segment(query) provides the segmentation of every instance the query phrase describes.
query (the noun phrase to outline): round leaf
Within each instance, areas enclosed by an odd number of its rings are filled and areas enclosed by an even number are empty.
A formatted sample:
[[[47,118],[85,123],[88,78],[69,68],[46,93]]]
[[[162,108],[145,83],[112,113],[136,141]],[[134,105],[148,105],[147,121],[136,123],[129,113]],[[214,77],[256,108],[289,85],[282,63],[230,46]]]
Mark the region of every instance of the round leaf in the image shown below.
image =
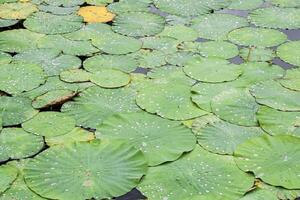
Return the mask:
[[[41,196],[53,199],[69,199],[78,200],[95,198],[100,199],[109,198],[126,193],[136,186],[139,180],[146,172],[147,166],[142,153],[126,143],[112,142],[106,142],[95,141],[90,143],[77,143],[62,147],[59,146],[53,147],[40,154],[26,165],[25,170],[25,181],[30,188]]]
[[[22,124],[23,129],[31,133],[47,137],[52,137],[54,136],[63,135],[71,131],[75,128],[75,120],[71,117],[63,113],[57,112],[51,112],[47,111],[49,112],[41,112],[36,115],[36,116]]]
[[[96,137],[102,139],[122,139],[132,144],[143,152],[148,161],[148,165],[153,166],[169,161],[175,160],[184,152],[191,151],[195,145],[195,138],[190,129],[184,127],[181,123],[161,118],[157,116],[148,114],[144,112],[114,115],[106,120],[97,128]],[[170,143],[170,138],[173,141]]]
[[[300,171],[299,161],[300,151],[300,138],[284,135],[273,136],[263,135],[263,136],[251,139],[240,145],[238,147],[235,152],[235,160],[237,164],[242,170],[247,171],[252,171],[259,178],[263,180],[263,181],[272,185],[284,187],[288,189],[299,189],[300,187],[299,171]]]

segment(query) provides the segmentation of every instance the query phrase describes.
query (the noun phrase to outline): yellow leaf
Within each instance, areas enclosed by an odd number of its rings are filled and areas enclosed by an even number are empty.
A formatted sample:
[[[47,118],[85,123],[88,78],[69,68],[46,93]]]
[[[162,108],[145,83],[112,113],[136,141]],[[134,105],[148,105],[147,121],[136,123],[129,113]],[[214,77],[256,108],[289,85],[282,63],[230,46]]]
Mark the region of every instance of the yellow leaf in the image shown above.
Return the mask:
[[[85,22],[91,23],[106,22],[112,21],[112,20],[115,16],[114,14],[108,11],[106,7],[102,6],[88,6],[84,7],[81,7],[78,12],[78,16],[79,15],[83,17]]]

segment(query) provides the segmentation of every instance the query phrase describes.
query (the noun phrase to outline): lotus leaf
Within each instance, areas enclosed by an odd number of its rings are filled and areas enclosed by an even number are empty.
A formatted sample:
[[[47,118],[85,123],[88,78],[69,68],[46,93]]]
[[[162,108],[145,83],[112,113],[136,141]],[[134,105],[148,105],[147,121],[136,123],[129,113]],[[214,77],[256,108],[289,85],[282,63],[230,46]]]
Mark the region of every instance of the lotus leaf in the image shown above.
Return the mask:
[[[229,81],[235,80],[236,78],[242,74],[242,69],[239,65],[231,64],[227,60],[218,58],[207,58],[195,57],[186,62],[183,69],[186,74],[190,77],[196,80],[204,82],[211,82],[213,83]]]
[[[17,159],[24,158],[35,155],[37,153],[43,148],[44,144],[43,138],[40,136],[34,135],[30,133],[28,133],[21,128],[4,128],[0,133],[0,161],[6,161],[10,159]]]
[[[299,159],[298,161],[300,150],[300,138],[295,137],[293,136],[285,135],[269,136],[265,134],[265,135],[248,140],[242,144],[238,146],[234,154],[235,158],[235,161],[239,168],[245,171],[252,171],[257,177],[261,179],[265,182],[277,186],[282,186],[288,189],[300,189],[299,168]]]
[[[300,28],[300,9],[296,8],[286,8],[270,7],[268,8],[261,8],[257,9],[250,13],[249,18],[250,18],[250,22],[257,26],[270,28],[289,29],[295,29]]]
[[[211,102],[211,106],[213,113],[217,115],[220,118],[224,120],[237,125],[246,126],[254,126],[258,125],[256,117],[256,113],[258,109],[258,105],[255,100],[250,94],[248,90],[242,89],[228,89],[230,90],[225,90],[213,98]]]
[[[226,40],[226,37],[229,32],[235,29],[249,25],[246,19],[241,17],[229,14],[223,14],[215,13],[217,14],[213,14],[201,16],[198,17],[193,19],[191,27],[196,30],[199,34],[199,37],[202,38],[214,40]]]
[[[271,29],[260,28],[244,27],[245,28],[236,29],[232,31],[228,34],[228,39],[232,42],[239,45],[244,46],[269,47],[276,46],[277,46],[283,43],[287,40],[287,36],[283,33],[279,31]]]
[[[36,48],[37,41],[42,37],[44,36],[43,34],[35,33],[30,31],[26,29],[16,29],[14,30],[9,30],[1,32],[0,33],[0,49],[1,51],[12,52],[12,53],[16,52],[18,53],[27,50]]]
[[[283,44],[277,48],[277,53],[278,57],[282,59],[284,61],[297,66],[300,66],[300,57],[298,53],[300,50],[300,41],[290,41],[292,42],[288,42],[284,44]]]
[[[42,12],[36,12],[38,13],[34,13],[27,18],[24,22],[24,26],[29,30],[40,33],[49,34],[59,34],[72,32],[80,29],[83,25],[82,20],[83,20],[81,16],[73,15],[55,15],[50,13]]]
[[[0,4],[0,17],[4,19],[25,19],[31,14],[34,12],[38,11],[37,7],[34,4],[30,3],[24,3],[18,2],[16,3],[8,3]]]
[[[24,172],[25,180],[30,189],[44,197],[54,199],[69,199],[78,200],[94,198],[99,199],[109,198],[121,195],[129,191],[136,186],[142,176],[146,173],[147,167],[143,154],[128,144],[115,141],[101,142],[97,140],[90,143],[85,142],[72,144],[65,146],[56,146],[49,149],[40,154],[26,165]],[[76,177],[72,176],[76,173]]]
[[[175,120],[185,120],[190,119],[201,116],[206,114],[206,112],[197,107],[190,99],[190,84],[184,80],[180,78],[174,78],[169,80],[167,79],[156,79],[147,83],[145,83],[144,87],[140,89],[138,95],[136,99],[137,104],[143,109],[150,113],[155,113],[162,117]]]
[[[103,69],[91,74],[90,78],[91,82],[92,82],[101,87],[108,88],[116,88],[126,86],[130,81],[130,75],[126,73],[119,70],[113,69]]]
[[[289,90],[289,89],[282,87],[280,83],[275,81],[265,81],[252,86],[250,92],[251,90],[251,93],[255,98],[258,103],[264,105],[280,110],[285,111],[300,111],[300,101],[299,103],[300,96],[300,92],[298,91]]]
[[[121,114],[113,116],[104,121],[101,125],[97,127],[96,137],[100,139],[122,139],[132,144],[143,152],[150,166],[157,165],[169,161],[177,160],[183,152],[191,151],[195,146],[196,140],[190,129],[184,127],[181,123],[161,118],[160,117],[142,112],[137,113]],[[169,142],[172,137],[172,143]]]
[[[150,167],[147,174],[139,185],[138,188],[142,193],[150,199],[169,199],[176,200],[189,199],[194,195],[215,195],[220,196],[224,199],[229,200],[241,198],[246,191],[253,185],[253,178],[249,175],[240,171],[234,163],[232,157],[228,156],[223,156],[210,153],[200,147],[196,147],[191,153],[185,155],[180,160],[155,167]]]
[[[0,67],[0,90],[1,90],[13,95],[18,94],[22,92],[31,90],[39,86],[39,85],[44,83],[46,79],[44,72],[41,67],[40,65],[29,63],[17,62],[13,62],[15,63],[5,64]]]
[[[114,21],[112,28],[115,32],[125,35],[134,37],[137,36],[148,36],[155,35],[163,31],[165,22],[164,18],[158,15],[146,12],[126,12],[128,13],[123,13],[115,18]]]
[[[258,111],[257,113],[257,117],[260,125],[262,129],[263,129],[267,132],[272,135],[277,135],[288,134],[300,137],[300,112],[285,112],[281,111],[265,106],[261,106]]]
[[[22,124],[23,129],[26,131],[34,134],[43,136],[48,137],[63,135],[71,131],[75,128],[75,120],[71,117],[63,113],[57,112],[53,112],[47,111],[49,112],[41,112],[39,113],[31,119]]]
[[[116,113],[120,113],[135,112],[140,110],[135,103],[135,98],[136,92],[131,88],[125,87],[127,88],[111,89],[106,89],[99,87],[95,86],[87,89],[81,93],[72,102],[68,102],[64,104],[61,111],[68,114],[76,119],[76,124],[80,126],[92,128],[96,128],[106,118]]]
[[[108,55],[102,54],[104,55],[98,55],[91,57],[84,61],[83,66],[86,70],[93,73],[103,69],[118,69],[125,72],[131,72],[135,70],[138,66],[138,65],[137,61],[133,58],[129,56],[125,55]]]
[[[107,22],[112,21],[112,20],[115,16],[114,14],[108,11],[106,7],[102,6],[84,6],[86,7],[81,7],[78,12],[79,15],[82,16],[85,22],[92,23]]]

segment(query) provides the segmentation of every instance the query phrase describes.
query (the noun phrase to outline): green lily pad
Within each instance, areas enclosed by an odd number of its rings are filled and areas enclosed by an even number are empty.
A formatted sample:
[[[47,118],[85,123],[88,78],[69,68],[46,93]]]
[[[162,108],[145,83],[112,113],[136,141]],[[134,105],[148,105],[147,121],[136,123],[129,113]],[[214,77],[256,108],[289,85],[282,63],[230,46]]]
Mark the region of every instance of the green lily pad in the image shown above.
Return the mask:
[[[0,67],[0,90],[1,90],[13,95],[18,94],[22,92],[31,90],[39,86],[39,85],[44,83],[46,79],[45,75],[40,65],[29,63],[17,62],[13,62],[15,63],[5,64]]]
[[[221,154],[225,154],[232,155],[237,146],[242,143],[251,138],[259,136],[264,133],[260,128],[256,127],[247,127],[231,124],[227,122],[221,121],[210,123],[205,126],[201,128],[194,128],[195,123],[193,127],[193,131],[196,135],[198,143],[204,148],[209,151],[214,153]]]
[[[23,200],[25,197],[25,199],[36,200],[45,200],[45,198],[43,198],[38,195],[30,190],[25,183],[23,175],[19,175],[15,181],[14,181],[9,189],[2,194],[0,194],[0,196],[1,200]]]
[[[12,26],[18,23],[19,21],[20,20],[10,19],[1,19],[0,17],[0,26],[1,28],[6,27]]]
[[[285,70],[280,67],[276,65],[272,65],[268,63],[264,62],[251,62],[247,63],[241,64],[241,67],[243,67],[243,73],[239,79],[237,79],[238,85],[243,85],[243,86],[248,88],[253,85],[258,83],[259,82],[269,80],[275,80],[283,77],[285,73]]]
[[[176,200],[189,199],[194,195],[217,195],[222,197],[222,199],[240,199],[247,190],[251,187],[254,181],[252,177],[245,173],[244,173],[237,168],[231,156],[222,156],[210,153],[198,146],[191,153],[184,155],[180,160],[155,167],[150,167],[147,174],[139,185],[138,188],[142,193],[150,199],[169,199]]]
[[[128,12],[148,12],[149,10],[149,4],[148,2],[132,0],[121,0],[123,1],[115,2],[113,3],[108,5],[107,9],[113,13],[120,14]]]
[[[200,54],[205,57],[216,57],[225,59],[229,59],[234,57],[238,55],[239,53],[238,47],[235,45],[231,43],[223,41],[209,41],[207,42],[199,43],[198,49]]]
[[[256,117],[256,113],[258,109],[258,105],[255,100],[250,94],[248,90],[240,89],[230,89],[222,92],[213,98],[211,102],[211,106],[213,113],[217,115],[220,118],[224,120],[237,125],[246,126],[256,126],[258,125]]]
[[[102,54],[104,55],[98,55],[91,57],[87,59],[83,62],[83,67],[88,71],[93,73],[103,69],[117,69],[128,73],[134,71],[138,66],[138,62],[133,58],[129,56],[125,55],[108,55]]]
[[[272,192],[267,190],[261,189],[257,189],[248,193],[242,198],[239,200],[278,200],[278,197]]]
[[[151,69],[151,71],[147,73],[147,76],[152,79],[181,79],[185,82],[191,85],[193,85],[196,81],[186,76],[184,72],[182,71],[182,67],[175,66],[171,65],[167,65],[167,66],[158,67],[158,68]]]
[[[51,76],[53,77],[48,77],[48,78],[45,84],[37,88],[19,95],[30,98],[32,100],[50,91],[57,90],[70,90],[75,92],[79,92],[89,87],[94,86],[94,84],[89,82],[83,83],[68,83],[60,80],[58,76]]]
[[[280,83],[275,81],[265,81],[252,86],[250,91],[252,95],[253,95],[258,103],[264,105],[280,110],[285,111],[300,111],[300,101],[299,103],[300,96],[300,92],[298,91],[289,90],[289,89],[282,87]]]
[[[214,10],[220,10],[218,9],[224,8],[229,5],[230,1],[226,0],[207,0],[203,1],[193,0],[154,0],[154,2],[155,6],[161,10],[161,11],[175,15],[188,16],[193,16],[202,15],[208,13],[209,13]]]
[[[60,35],[47,35],[39,40],[38,43],[38,48],[45,48],[58,50],[63,52],[66,54],[72,55],[85,56],[90,55],[94,53],[99,52],[99,49],[98,49],[93,46],[92,45],[90,41],[79,41],[71,40],[67,39]]]
[[[38,113],[38,111],[32,108],[30,99],[21,97],[14,97],[0,96],[0,109],[2,120],[2,125],[4,126],[8,126],[17,125],[31,118]]]
[[[279,31],[271,29],[259,28],[247,27],[243,27],[245,28],[241,28],[231,31],[227,36],[229,40],[230,41],[236,44],[243,46],[249,46],[268,47],[277,46],[283,43],[287,40],[287,36],[283,33]]]
[[[28,157],[34,155],[40,151],[43,148],[44,144],[43,138],[26,132],[21,128],[3,128],[0,134],[0,144],[1,148],[0,155],[0,162],[5,161],[11,159],[19,159]]]
[[[71,83],[86,82],[90,80],[91,73],[88,72],[82,69],[70,69],[72,70],[67,70],[60,73],[60,79],[63,81]]]
[[[180,66],[182,66],[188,61],[192,58],[194,57],[198,57],[196,56],[198,55],[192,52],[186,51],[178,51],[172,54],[170,54],[165,57],[165,61],[170,64]]]
[[[137,104],[143,109],[150,113],[155,113],[164,118],[176,120],[185,120],[190,119],[201,116],[206,114],[206,112],[197,107],[190,99],[191,94],[190,91],[190,83],[185,80],[187,79],[176,78],[171,79],[155,79],[146,83],[145,83],[144,87],[140,89],[136,99]]]
[[[119,113],[135,112],[140,110],[138,106],[135,103],[135,98],[136,92],[132,89],[128,87],[116,89],[106,89],[96,86],[87,89],[81,93],[72,101],[65,103],[62,108],[61,111],[71,116],[76,119],[76,125],[80,126],[92,128],[96,128],[106,118],[114,114]]]
[[[209,112],[211,112],[211,100],[216,96],[222,92],[233,88],[238,88],[243,87],[235,82],[217,83],[204,83],[200,82],[196,84],[191,88],[192,94],[191,98],[193,102],[197,104],[200,108]]]
[[[261,47],[251,47],[247,48],[244,48],[240,49],[239,56],[241,56],[245,62],[259,62],[270,61],[276,56],[274,51],[272,49]]]
[[[86,3],[93,5],[105,5],[113,2],[113,0],[85,0]]]
[[[114,20],[114,22],[112,28],[115,32],[125,35],[134,37],[139,36],[148,36],[155,35],[163,31],[165,22],[164,18],[158,15],[153,14],[148,12],[130,12],[126,13],[123,13],[117,16]]]
[[[192,151],[195,146],[196,142],[195,138],[190,129],[182,125],[181,123],[161,118],[157,116],[148,114],[144,112],[139,112],[137,113],[123,114],[115,115],[107,119],[101,125],[97,127],[96,137],[100,139],[122,139],[132,144],[143,152],[148,161],[148,165],[153,166],[169,161],[177,160],[184,152]],[[170,144],[170,138],[172,138],[172,142]]]
[[[182,25],[175,25],[171,26],[165,26],[164,30],[160,33],[159,32],[159,36],[165,36],[174,38],[180,41],[193,41],[197,39],[198,38],[198,34],[196,31],[189,27]]]
[[[180,16],[176,14],[172,15],[168,15],[165,17],[166,21],[167,24],[170,25],[190,25],[190,23],[193,18],[192,16]]]
[[[40,38],[44,36],[43,34],[35,33],[25,29],[16,29],[12,30],[9,30],[1,32],[0,33],[0,50],[13,53],[16,52],[18,53],[23,51],[36,48],[37,42]]]
[[[11,62],[12,58],[13,57],[9,54],[4,52],[0,52],[0,64],[2,65],[3,64],[7,64]]]
[[[206,58],[196,57],[191,59],[184,65],[183,71],[188,75],[186,76],[188,76],[196,80],[204,82],[222,82],[235,80],[235,79],[243,73],[242,68],[238,65],[232,64],[228,61],[224,59],[216,58]]]
[[[284,8],[274,7],[271,7],[267,8],[260,8],[255,10],[249,14],[249,16],[250,22],[257,26],[262,27],[272,28],[285,29],[296,29],[300,28],[300,9],[296,8]]]
[[[67,145],[76,142],[85,142],[93,140],[95,138],[94,133],[88,131],[84,129],[76,127],[70,132],[66,134],[48,138],[49,137],[45,138],[47,145],[51,147],[57,145]]]
[[[252,10],[261,6],[264,2],[263,0],[235,0],[226,8],[236,10]]]
[[[291,69],[286,71],[286,75],[280,80],[278,81],[282,84],[281,85],[289,89],[294,90],[300,91],[300,78],[299,80],[300,74],[300,68],[294,68],[296,69]]]
[[[114,33],[110,34],[105,34],[101,37],[93,38],[91,43],[102,51],[109,54],[126,54],[134,52],[139,50],[142,46],[142,42],[132,37],[127,37],[119,34]]]
[[[24,3],[18,2],[16,3],[8,3],[0,4],[0,17],[4,19],[25,19],[34,12],[38,11],[37,6],[31,3]]]
[[[256,184],[259,189],[262,189],[270,191],[277,196],[278,199],[282,200],[286,200],[295,199],[300,196],[300,191],[299,189],[295,190],[289,190],[282,187],[278,187],[272,186],[261,181],[257,181],[257,183]]]
[[[1,165],[0,168],[0,174],[1,178],[0,185],[0,194],[1,194],[5,191],[10,188],[12,183],[16,180],[18,174],[18,170],[16,168],[9,165]]]
[[[23,24],[27,29],[35,32],[49,34],[56,34],[69,33],[78,30],[82,27],[83,23],[81,22],[83,21],[82,17],[75,15],[56,15],[44,12],[38,12],[33,14],[26,19]]]
[[[239,168],[245,171],[250,171],[254,173],[257,177],[263,180],[263,181],[272,185],[284,187],[288,189],[299,189],[300,187],[299,170],[298,159],[300,151],[300,138],[295,137],[286,135],[282,135],[274,136],[263,135],[263,136],[251,139],[242,144],[238,146],[235,152],[235,161]]]
[[[89,143],[77,143],[62,147],[59,146],[53,147],[40,154],[27,164],[24,171],[25,180],[30,189],[31,189],[41,196],[53,199],[69,199],[78,200],[95,198],[100,199],[109,198],[121,195],[128,192],[136,186],[142,176],[146,173],[147,167],[143,154],[126,143],[114,142],[100,142],[99,140]],[[72,176],[75,172],[76,177]]]
[[[61,104],[74,97],[77,93],[73,91],[69,90],[51,90],[40,96],[39,96],[32,101],[32,106],[37,109],[40,109],[45,108],[59,104]]]
[[[108,34],[112,34],[113,32],[110,25],[102,23],[94,23],[90,24],[87,24],[81,27],[82,28],[78,30],[70,33],[63,34],[62,36],[70,40],[90,40],[94,38],[96,38],[100,35]]]
[[[261,127],[267,132],[272,135],[288,134],[300,137],[300,112],[285,112],[281,111],[265,106],[261,106],[258,111],[257,114],[257,118]]]
[[[38,9],[41,11],[54,14],[57,15],[66,15],[73,14],[79,10],[79,6],[69,7],[64,7],[49,5],[40,5],[39,4]]]
[[[245,18],[229,14],[209,14],[211,15],[207,15],[196,17],[198,18],[193,19],[191,27],[197,31],[199,35],[200,38],[202,38],[214,40],[224,40],[228,39],[226,37],[229,32],[233,30],[238,28],[247,26],[248,24],[247,20]]]
[[[81,60],[78,58],[74,56],[69,55],[61,54],[60,50],[54,49],[35,49],[31,50],[28,50],[18,54],[13,57],[14,60],[18,60],[27,62],[31,62],[39,64],[43,69],[48,76],[58,75],[63,71],[69,69],[76,69],[80,67],[81,65]]]
[[[136,59],[139,64],[140,67],[147,68],[153,68],[162,66],[166,64],[166,59],[165,61],[166,54],[162,51],[156,50],[150,51],[152,50],[145,50],[143,49],[130,55],[132,58]]]
[[[283,7],[299,7],[300,5],[300,1],[298,0],[267,0],[267,2],[269,2],[276,6]]]
[[[56,6],[71,7],[83,4],[84,2],[84,0],[41,0],[45,3],[51,5]]]
[[[46,112],[41,112],[39,113],[31,119],[22,124],[23,129],[26,131],[34,134],[43,136],[48,137],[63,135],[71,131],[75,128],[75,119],[63,113],[57,112],[52,112],[48,111]]]
[[[126,73],[119,70],[113,69],[101,69],[103,70],[99,70],[96,72],[91,74],[90,78],[91,82],[92,82],[101,87],[108,88],[116,88],[125,86],[130,83],[130,75]]]
[[[159,37],[147,37],[141,38],[141,40],[143,44],[142,48],[145,49],[158,50],[163,52],[166,54],[173,53],[177,51],[177,46],[179,45],[180,41],[174,38],[166,36],[161,36]]]
[[[277,56],[283,60],[284,61],[297,66],[300,66],[300,57],[298,53],[300,50],[300,41],[293,41],[283,44],[277,48]]]

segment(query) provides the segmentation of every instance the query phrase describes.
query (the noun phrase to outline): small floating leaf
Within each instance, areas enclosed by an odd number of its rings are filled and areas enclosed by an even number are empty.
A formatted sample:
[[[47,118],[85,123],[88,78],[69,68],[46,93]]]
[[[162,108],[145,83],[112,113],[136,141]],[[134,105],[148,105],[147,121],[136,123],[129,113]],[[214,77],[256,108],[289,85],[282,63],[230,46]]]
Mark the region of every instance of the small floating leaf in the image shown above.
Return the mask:
[[[127,13],[123,13],[117,16],[114,21],[112,29],[116,32],[124,35],[131,36],[146,36],[155,35],[163,31],[165,22],[164,18],[158,15],[146,12],[129,12]]]
[[[28,157],[33,155],[37,153],[41,150],[44,145],[44,142],[42,137],[28,133],[21,128],[5,128],[1,131],[0,136],[0,162],[5,161],[9,159],[19,159]]]
[[[85,7],[81,7],[78,12],[78,15],[82,16],[85,22],[92,23],[107,22],[112,21],[112,20],[115,16],[114,14],[108,11],[106,7],[102,6],[83,6]]]
[[[15,63],[5,64],[0,67],[0,90],[4,91],[10,94],[17,94],[22,92],[31,90],[39,86],[39,85],[44,83],[46,79],[45,75],[40,65],[29,63],[17,62],[13,62]]]
[[[42,112],[38,113],[35,117],[26,122],[22,124],[23,129],[31,133],[47,137],[51,137],[56,136],[63,135],[71,131],[75,128],[75,120],[71,117],[63,113],[57,112],[53,112],[47,111],[49,112]]]
[[[31,3],[22,3],[16,2],[18,3],[8,3],[0,4],[0,17],[4,19],[25,19],[31,14],[34,12],[38,11],[37,6]]]
[[[40,33],[51,34],[56,34],[67,33],[72,32],[78,30],[82,27],[83,23],[82,22],[82,17],[75,15],[56,15],[44,12],[37,12],[28,17],[24,22],[24,26],[29,30]]]

